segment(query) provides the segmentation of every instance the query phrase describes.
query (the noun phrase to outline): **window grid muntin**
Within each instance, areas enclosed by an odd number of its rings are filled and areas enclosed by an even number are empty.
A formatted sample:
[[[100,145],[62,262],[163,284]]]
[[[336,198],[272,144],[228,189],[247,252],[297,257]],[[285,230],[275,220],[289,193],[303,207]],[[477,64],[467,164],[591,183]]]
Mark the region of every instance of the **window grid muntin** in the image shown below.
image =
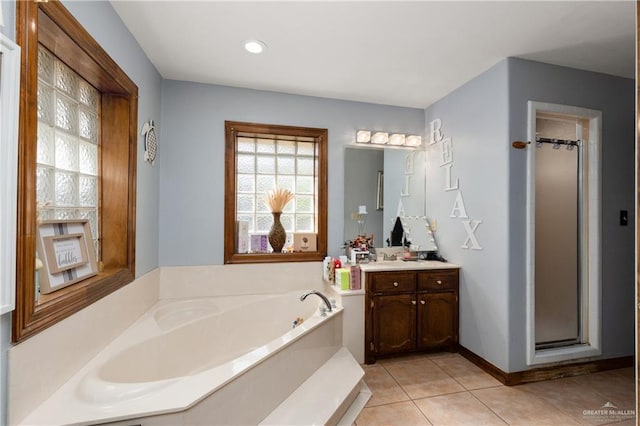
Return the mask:
[[[43,46],[38,45],[38,108],[36,194],[40,220],[85,219],[89,221],[97,257],[100,258],[99,247],[100,230],[99,225],[99,205],[100,195],[99,160],[100,93],[74,71],[68,67]],[[65,194],[68,182],[72,182],[76,187]],[[85,184],[94,181],[94,186]],[[56,188],[56,181],[62,184]],[[82,193],[83,188],[90,193]],[[65,151],[70,156],[64,157]]]
[[[316,142],[298,141],[276,135],[272,138],[236,136],[236,220],[248,220],[249,234],[267,234],[273,222],[272,214],[263,199],[263,194],[276,185],[294,192],[294,199],[286,205],[280,218],[288,237],[287,246],[295,232],[317,232],[318,178],[318,147]],[[299,174],[299,161],[305,165],[303,176]],[[280,170],[279,159],[284,163],[284,170]],[[273,164],[273,169],[267,168],[264,164]],[[302,211],[296,206],[303,205]],[[274,172],[265,172],[265,168]],[[293,173],[290,169],[293,164]],[[250,180],[253,185],[251,190]],[[305,183],[299,184],[299,180]]]

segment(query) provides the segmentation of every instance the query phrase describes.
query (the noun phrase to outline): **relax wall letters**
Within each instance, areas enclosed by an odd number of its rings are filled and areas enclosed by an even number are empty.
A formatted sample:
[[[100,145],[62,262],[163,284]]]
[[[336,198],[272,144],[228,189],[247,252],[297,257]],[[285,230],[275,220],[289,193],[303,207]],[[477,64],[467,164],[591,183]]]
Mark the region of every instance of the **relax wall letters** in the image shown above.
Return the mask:
[[[456,190],[456,196],[449,217],[453,219],[466,219],[461,221],[463,228],[466,233],[466,238],[460,248],[475,250],[483,250],[477,238],[476,232],[483,220],[471,220],[468,215],[460,185],[459,177],[453,178],[453,143],[450,137],[445,138],[442,129],[442,120],[438,118],[430,122],[430,136],[429,147],[438,143],[440,150],[440,162],[439,166],[444,169],[445,176],[444,191],[447,192]]]

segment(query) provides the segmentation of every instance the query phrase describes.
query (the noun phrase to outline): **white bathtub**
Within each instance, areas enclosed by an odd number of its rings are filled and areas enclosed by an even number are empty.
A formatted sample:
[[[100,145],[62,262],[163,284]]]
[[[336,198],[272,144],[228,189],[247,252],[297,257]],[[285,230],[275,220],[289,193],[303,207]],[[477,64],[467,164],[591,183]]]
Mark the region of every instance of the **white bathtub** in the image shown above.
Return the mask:
[[[134,419],[140,424],[256,424],[263,419],[342,346],[342,309],[336,309],[323,318],[317,310],[323,301],[313,295],[300,302],[301,291],[276,295],[233,296],[182,300],[161,300],[126,331],[109,345],[37,409],[24,419],[23,424],[92,424]],[[294,329],[293,323],[299,316],[305,320]]]

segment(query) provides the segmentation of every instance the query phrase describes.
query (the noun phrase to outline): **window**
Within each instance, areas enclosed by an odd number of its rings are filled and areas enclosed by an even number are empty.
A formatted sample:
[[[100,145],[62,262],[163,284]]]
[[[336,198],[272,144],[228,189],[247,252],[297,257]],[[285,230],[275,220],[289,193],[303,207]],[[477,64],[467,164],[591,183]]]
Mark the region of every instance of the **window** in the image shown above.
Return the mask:
[[[326,253],[326,221],[327,213],[326,176],[327,130],[310,128],[231,122],[225,122],[226,141],[225,226],[225,263],[281,262],[322,260]],[[280,219],[287,235],[282,253],[274,253],[266,237],[273,223],[273,216],[264,198],[265,194],[274,188],[285,189],[293,193],[293,199],[284,207]],[[316,241],[315,247],[311,246],[309,251],[302,251],[295,240],[313,233]]]
[[[135,224],[137,109],[138,88],[64,7],[60,2],[44,2],[16,1],[16,39],[22,48],[19,140],[16,305],[12,322],[12,341],[20,342],[134,280],[135,272]],[[89,218],[99,259],[104,267],[97,275],[49,294],[37,296],[35,275],[35,239],[39,211],[43,219],[68,218]]]
[[[41,44],[38,51],[38,84],[37,105],[38,119],[37,142],[36,193],[39,220],[60,219],[87,219],[90,225],[97,259],[100,259],[99,244],[98,211],[99,191],[99,116],[100,93],[85,80],[62,62]]]

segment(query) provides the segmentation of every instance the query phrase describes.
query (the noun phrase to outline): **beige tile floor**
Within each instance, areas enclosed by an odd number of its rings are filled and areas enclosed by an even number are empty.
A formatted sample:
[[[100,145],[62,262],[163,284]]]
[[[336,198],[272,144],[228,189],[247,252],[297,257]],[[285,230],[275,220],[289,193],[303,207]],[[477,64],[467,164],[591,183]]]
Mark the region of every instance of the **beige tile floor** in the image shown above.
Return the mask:
[[[376,364],[364,366],[366,382],[372,392],[372,397],[357,419],[356,426],[375,425],[535,425],[598,425],[615,424],[621,426],[635,425],[635,374],[633,368],[613,370],[587,375],[507,387],[458,354],[452,353],[420,355],[378,361]]]

